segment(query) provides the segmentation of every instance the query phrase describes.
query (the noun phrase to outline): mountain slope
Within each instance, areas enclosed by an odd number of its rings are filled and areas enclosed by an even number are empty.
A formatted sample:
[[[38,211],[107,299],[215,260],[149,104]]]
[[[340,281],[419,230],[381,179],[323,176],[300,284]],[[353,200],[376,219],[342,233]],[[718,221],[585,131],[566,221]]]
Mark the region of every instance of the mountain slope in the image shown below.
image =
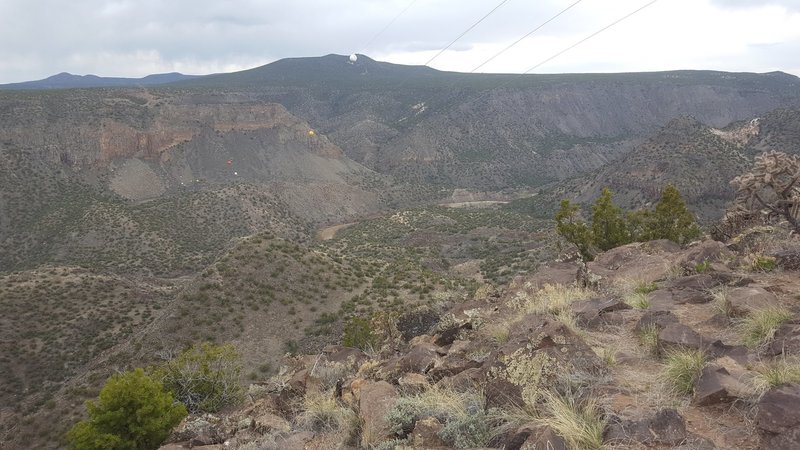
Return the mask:
[[[688,114],[715,128],[764,114],[779,107],[800,106],[800,79],[780,72],[762,74],[703,71],[603,74],[527,75],[461,74],[381,63],[362,56],[352,65],[343,54],[284,60],[242,72],[218,75],[175,85],[202,89],[235,91],[263,101],[277,101],[327,135],[353,159],[377,171],[410,181],[476,189],[500,189],[512,186],[534,186],[591,171],[618,158],[674,117]]]
[[[199,77],[194,75],[187,75],[175,72],[159,74],[153,74],[140,78],[104,77],[93,75],[76,75],[63,72],[44,79],[24,82],[0,84],[0,89],[15,90],[37,90],[60,89],[106,87],[124,87],[151,86],[193,79]]]

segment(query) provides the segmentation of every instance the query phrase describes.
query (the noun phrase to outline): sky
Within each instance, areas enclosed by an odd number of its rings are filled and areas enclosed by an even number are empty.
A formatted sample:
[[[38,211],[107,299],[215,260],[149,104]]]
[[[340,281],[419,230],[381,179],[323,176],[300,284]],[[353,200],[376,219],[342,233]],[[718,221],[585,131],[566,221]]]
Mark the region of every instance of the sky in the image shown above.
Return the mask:
[[[427,63],[435,69],[469,72],[577,0],[72,0],[0,0],[0,84],[39,79],[61,72],[132,77],[175,71],[193,75],[243,70],[288,57],[360,53],[381,61],[419,65]],[[701,69],[756,72],[783,71],[800,76],[800,0],[659,0],[632,16],[554,58],[549,59],[652,0],[580,0],[572,8],[484,66],[478,72],[521,73],[536,67],[530,73],[613,72]],[[500,3],[500,7],[439,56],[435,55]]]

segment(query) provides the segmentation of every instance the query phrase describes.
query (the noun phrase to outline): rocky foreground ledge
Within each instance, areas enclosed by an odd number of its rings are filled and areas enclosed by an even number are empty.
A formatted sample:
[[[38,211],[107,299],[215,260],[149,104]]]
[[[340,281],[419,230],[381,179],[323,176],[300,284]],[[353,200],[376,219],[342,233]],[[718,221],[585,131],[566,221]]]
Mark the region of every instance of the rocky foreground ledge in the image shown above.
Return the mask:
[[[666,240],[632,244],[606,252],[587,265],[570,262],[555,263],[529,276],[518,277],[503,291],[479,290],[473,301],[456,305],[427,324],[420,318],[419,335],[395,333],[380,352],[331,345],[316,355],[288,357],[280,373],[267,381],[250,385],[247,405],[218,415],[192,416],[183,422],[162,449],[310,449],[357,448],[384,449],[416,448],[579,449],[589,448],[800,449],[800,241],[764,229],[728,244],[706,240],[683,249]],[[765,254],[766,241],[782,240],[781,251]]]

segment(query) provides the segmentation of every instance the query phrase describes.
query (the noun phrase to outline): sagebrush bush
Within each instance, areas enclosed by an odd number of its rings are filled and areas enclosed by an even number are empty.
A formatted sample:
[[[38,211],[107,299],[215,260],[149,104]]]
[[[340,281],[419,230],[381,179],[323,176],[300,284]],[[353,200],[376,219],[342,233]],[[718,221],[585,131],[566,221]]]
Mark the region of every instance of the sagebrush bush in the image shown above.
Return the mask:
[[[345,326],[342,341],[342,346],[358,348],[365,351],[370,351],[380,347],[380,337],[373,331],[371,323],[369,319],[358,317],[352,317]]]
[[[167,389],[171,391],[177,400],[184,404],[190,412],[214,412],[226,406],[234,404],[241,400],[243,391],[240,382],[241,367],[239,355],[232,345],[216,345],[207,342],[195,345],[181,353],[176,357],[160,365],[151,368],[151,373],[162,382]]]

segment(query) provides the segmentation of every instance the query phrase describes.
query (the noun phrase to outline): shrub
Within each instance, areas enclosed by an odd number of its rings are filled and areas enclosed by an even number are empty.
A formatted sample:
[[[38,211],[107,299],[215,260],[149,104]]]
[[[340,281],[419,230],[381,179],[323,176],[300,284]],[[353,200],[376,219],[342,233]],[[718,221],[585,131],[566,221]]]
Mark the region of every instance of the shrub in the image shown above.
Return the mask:
[[[342,341],[342,345],[349,347],[353,347],[367,351],[372,350],[380,346],[380,338],[373,332],[371,324],[368,319],[359,317],[353,317],[345,326]]]
[[[434,386],[422,392],[414,395],[403,395],[398,399],[387,414],[387,418],[391,431],[399,435],[405,435],[411,432],[416,421],[425,417],[434,417],[445,425],[451,421],[462,422],[472,415],[484,411],[484,399],[480,393],[471,391],[459,392]]]
[[[354,411],[339,404],[335,397],[331,391],[316,393],[309,393],[304,400],[304,410],[297,418],[298,423],[303,429],[311,431],[320,431],[328,433],[340,433],[349,437],[357,427],[357,417]]]
[[[668,352],[666,356],[663,376],[665,381],[679,394],[691,394],[694,389],[695,382],[700,375],[705,364],[705,355],[701,350],[684,348]]]
[[[680,244],[685,244],[700,236],[700,229],[677,189],[671,185],[667,185],[654,209],[626,212],[613,203],[613,194],[608,188],[604,189],[592,208],[592,219],[590,225],[580,220],[580,207],[567,200],[562,200],[560,207],[555,216],[557,233],[567,241],[576,246],[581,257],[587,261],[593,259],[598,250],[606,250],[635,241],[643,241],[657,239],[668,239]]]
[[[97,400],[85,402],[90,418],[76,424],[67,435],[70,449],[81,450],[128,449],[144,450],[157,449],[170,432],[188,413],[183,405],[175,403],[172,394],[166,391],[162,384],[150,377],[141,368],[133,371],[113,375],[102,389]]]
[[[759,272],[769,272],[774,270],[777,266],[776,259],[773,257],[767,256],[757,255],[753,257],[751,264],[751,270]]]
[[[765,309],[755,311],[740,322],[739,329],[742,335],[742,341],[747,347],[756,348],[766,344],[770,341],[779,327],[784,323],[790,320],[792,316],[788,310],[782,309]]]
[[[579,219],[579,206],[572,203],[567,199],[561,201],[560,208],[555,216],[557,233],[568,242],[576,246],[581,257],[585,260],[592,260],[594,256],[594,238],[592,234],[592,229],[585,223]]]
[[[206,342],[189,348],[173,359],[152,369],[153,374],[161,380],[166,388],[170,390],[176,398],[185,405],[190,412],[214,412],[226,406],[237,403],[242,398],[242,390],[239,380],[241,372],[241,366],[239,362],[239,356],[232,345],[216,345]]]

